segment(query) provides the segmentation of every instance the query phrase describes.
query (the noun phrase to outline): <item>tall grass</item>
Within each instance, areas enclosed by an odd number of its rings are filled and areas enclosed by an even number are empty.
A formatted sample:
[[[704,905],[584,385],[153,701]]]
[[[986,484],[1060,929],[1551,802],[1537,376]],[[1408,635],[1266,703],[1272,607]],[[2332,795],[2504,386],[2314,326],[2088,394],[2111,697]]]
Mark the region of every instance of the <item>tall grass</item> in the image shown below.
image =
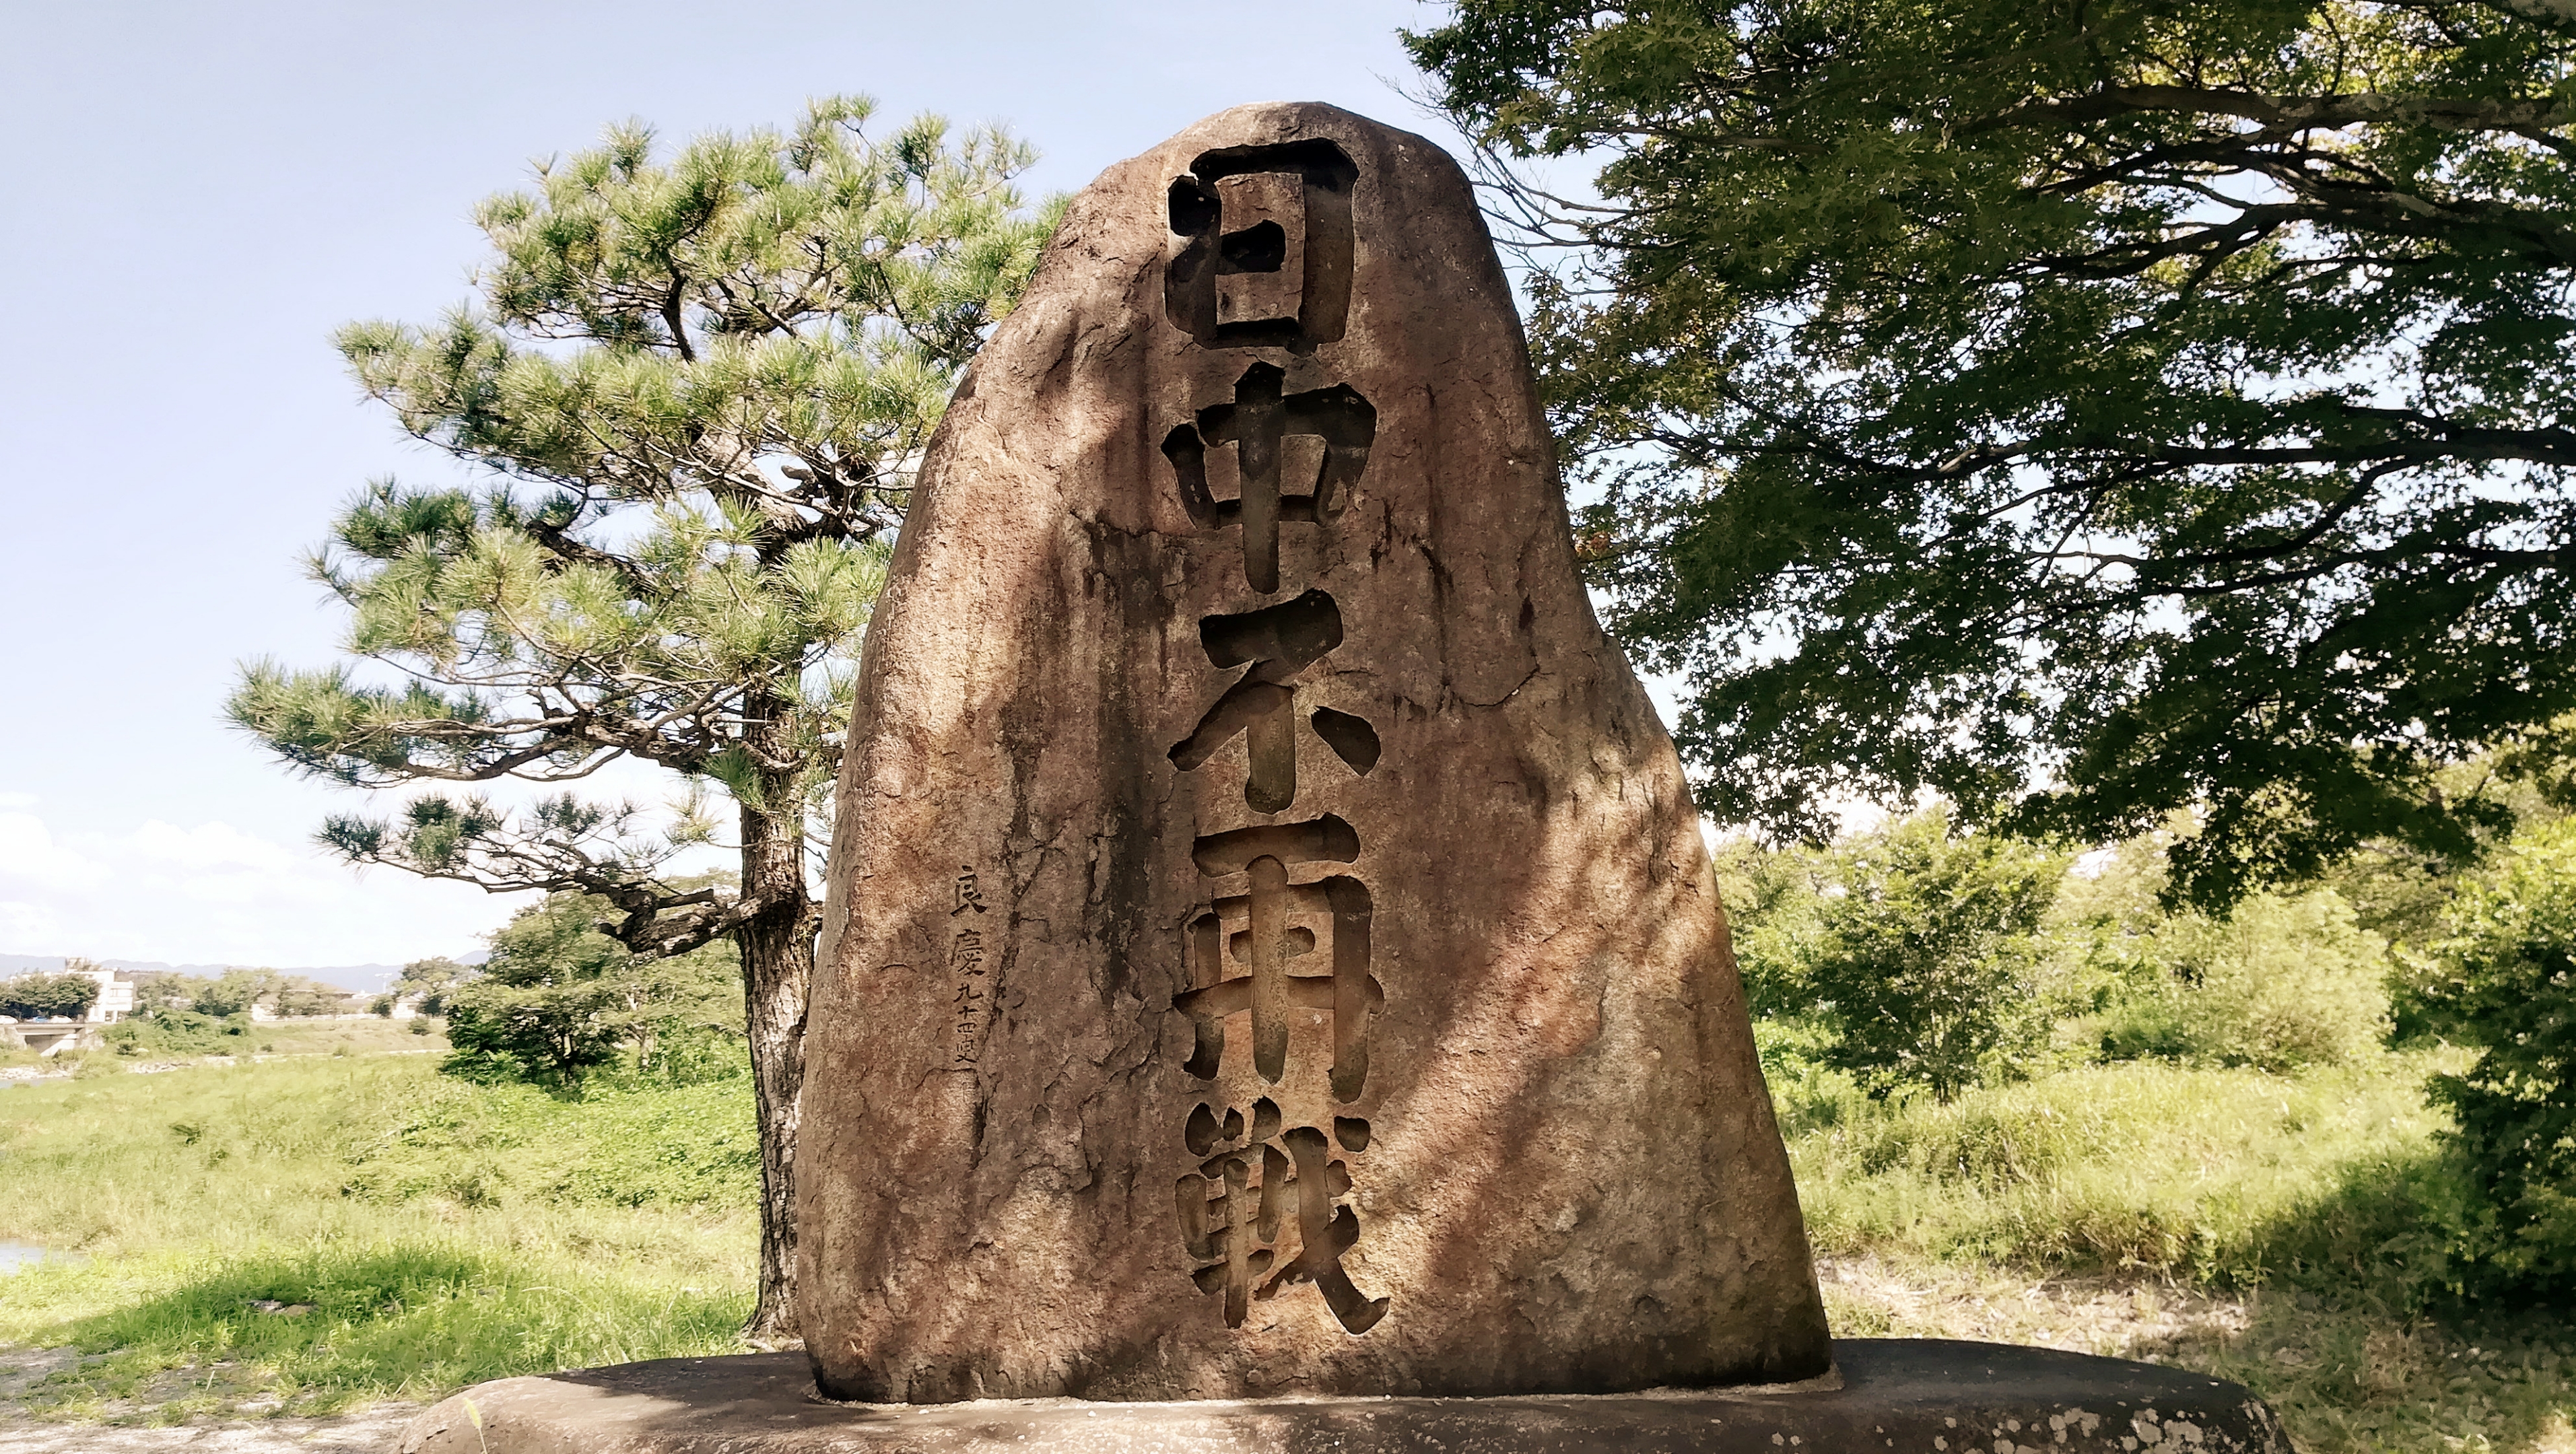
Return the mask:
[[[612,1361],[733,1351],[752,1297],[757,1229],[748,1194],[749,1103],[740,1082],[668,1092],[636,1087],[566,1103],[519,1087],[483,1089],[436,1076],[429,1056],[300,1060],[92,1078],[0,1091],[0,1233],[89,1259],[0,1279],[0,1343],[76,1346],[92,1357],[35,1392],[37,1406],[84,1417],[142,1410],[160,1420],[237,1407],[247,1398],[313,1413],[386,1397],[426,1397],[479,1379]]]
[[[2284,1074],[2136,1062],[2074,1069],[2033,1081],[1969,1091],[1952,1104],[1871,1102],[1833,1073],[1808,1070],[1774,1080],[1811,1237],[1821,1255],[1849,1259],[1851,1273],[1826,1288],[1839,1334],[2027,1338],[2015,1319],[2079,1324],[2092,1351],[2159,1356],[2248,1384],[2273,1403],[2307,1454],[2450,1450],[2560,1454],[2576,1447],[2576,1336],[2561,1309],[2490,1306],[2458,1295],[2445,1263],[2443,1221],[2460,1183],[2437,1136],[2447,1121],[2423,1102],[2424,1076],[2461,1058],[2447,1052],[2364,1055],[2349,1065]],[[2130,1331],[2168,1319],[2102,1317],[2105,1304],[2218,1306],[2230,1298],[2232,1315],[2128,1344]]]
[[[2031,1082],[1976,1091],[1945,1107],[1922,1099],[1893,1107],[1874,1104],[1826,1074],[1811,1076],[1784,1096],[1784,1119],[1811,1236],[1821,1251],[1890,1251],[1939,1259],[1974,1258],[2062,1270],[2139,1270],[2177,1279],[2244,1287],[2303,1273],[2379,1271],[2388,1240],[2405,1232],[2410,1199],[2425,1188],[2443,1118],[2422,1103],[2427,1056],[2372,1055],[2351,1065],[2294,1075],[2135,1063],[2080,1068]]]

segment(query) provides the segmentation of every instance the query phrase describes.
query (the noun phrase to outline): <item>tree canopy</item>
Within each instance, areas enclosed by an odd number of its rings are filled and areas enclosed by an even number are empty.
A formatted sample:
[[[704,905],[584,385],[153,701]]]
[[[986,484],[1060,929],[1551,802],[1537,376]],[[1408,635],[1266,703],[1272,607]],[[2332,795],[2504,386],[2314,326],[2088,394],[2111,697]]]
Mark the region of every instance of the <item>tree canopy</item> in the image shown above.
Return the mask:
[[[469,474],[470,484],[371,483],[337,520],[311,571],[350,612],[349,654],[377,670],[246,665],[230,705],[233,719],[294,768],[358,787],[429,787],[393,817],[334,816],[321,837],[349,859],[511,890],[582,894],[626,952],[667,958],[728,937],[739,953],[764,1151],[763,1290],[754,1336],[791,1336],[791,1172],[802,1024],[818,914],[808,884],[820,804],[835,775],[854,652],[920,452],[981,336],[1015,302],[1050,226],[1013,187],[1032,152],[995,128],[955,134],[930,115],[876,139],[863,98],[817,101],[794,130],[707,134],[663,159],[640,123],[612,128],[601,146],[540,165],[534,189],[491,197],[475,213],[493,248],[472,301],[431,326],[354,323],[336,341],[365,394]],[[669,770],[684,793],[676,816],[560,790],[511,811],[471,786],[503,779],[570,785],[623,758]],[[707,793],[730,798],[737,871],[722,885],[674,876],[673,858],[720,835]]]
[[[738,1038],[743,1024],[738,972],[731,942],[721,940],[681,955],[639,956],[599,930],[606,906],[577,893],[556,893],[520,912],[492,938],[492,950],[480,974],[446,990],[444,1005],[453,1052],[445,1068],[469,1078],[517,1080],[567,1087],[630,1052],[648,1075],[698,1031]]]
[[[477,972],[474,968],[443,956],[435,956],[406,963],[388,990],[374,1001],[375,1014],[391,1016],[401,1000],[410,999],[420,1015],[439,1016],[445,1013],[448,998],[461,986],[474,978]]]
[[[1825,1062],[1853,1072],[1864,1089],[1881,1097],[1900,1085],[1921,1084],[1945,1104],[2019,1050],[2044,1026],[2037,997],[2027,992],[2042,948],[2039,931],[2064,875],[2063,863],[2006,840],[1951,837],[1943,814],[1925,813],[1850,848],[1841,864],[1846,893],[1822,906],[1823,941],[1813,956],[1807,979],[1839,1032]]]
[[[1532,260],[1533,348],[1615,630],[1652,667],[1689,678],[1681,740],[1712,816],[1784,839],[1826,837],[1835,799],[1947,797],[1972,819],[2108,842],[2190,808],[2201,826],[2172,847],[2175,891],[2215,906],[2265,882],[2310,876],[2373,838],[2464,859],[2509,816],[2492,796],[2437,791],[2440,765],[2537,737],[2576,703],[2569,345],[2576,246],[2576,9],[2560,0],[1955,0],[1783,0],[1757,5],[1462,0],[1450,24],[1408,37],[1459,121],[1487,144]],[[1529,156],[1598,159],[1595,195],[1562,198],[1508,172]]]
[[[70,973],[52,974],[38,972],[22,974],[0,981],[0,1014],[19,1020],[39,1020],[53,1018],[83,1019],[100,995],[100,983],[84,975]]]

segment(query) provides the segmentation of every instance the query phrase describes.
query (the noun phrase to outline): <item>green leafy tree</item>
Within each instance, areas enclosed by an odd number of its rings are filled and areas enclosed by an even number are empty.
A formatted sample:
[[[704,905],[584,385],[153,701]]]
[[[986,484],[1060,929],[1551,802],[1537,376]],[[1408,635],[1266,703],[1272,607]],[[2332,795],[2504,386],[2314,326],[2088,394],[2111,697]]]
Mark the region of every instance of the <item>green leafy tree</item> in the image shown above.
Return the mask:
[[[167,1010],[187,1011],[191,1009],[197,993],[205,982],[203,978],[176,971],[138,971],[133,974],[137,1015],[149,1016]]]
[[[2457,1120],[2454,1136],[2478,1198],[2454,1231],[2455,1249],[2466,1263],[2525,1295],[2562,1293],[2576,1284],[2576,820],[2561,820],[2517,839],[2496,869],[2465,886],[2448,911],[2452,936],[2438,947],[2444,975],[2418,992],[2426,1012],[2443,1033],[2479,1052],[2464,1074],[2434,1076],[2430,1092]]]
[[[1838,1034],[1824,1060],[1850,1072],[1873,1097],[1918,1086],[1945,1103],[1982,1080],[2013,1076],[2017,1060],[2044,1042],[2053,1005],[2043,991],[2043,964],[2049,949],[2041,930],[2065,873],[2065,860],[1993,834],[1952,834],[1946,813],[1932,810],[1859,838],[1834,854],[1841,893],[1823,900],[1817,932],[1803,945],[1804,981]]]
[[[270,1007],[280,1017],[313,1017],[339,1014],[348,1002],[348,992],[337,986],[300,976],[280,975],[278,984],[267,1000]]]
[[[56,1018],[84,1019],[96,1001],[101,988],[97,982],[82,975],[31,973],[0,981],[0,1014],[21,1020]]]
[[[739,890],[679,884],[665,867],[718,828],[698,796],[667,826],[636,806],[551,794],[513,813],[469,789],[414,797],[393,820],[334,817],[322,837],[350,859],[511,890],[579,891],[613,907],[612,937],[633,953],[670,957],[725,937],[739,950],[764,1161],[762,1288],[753,1337],[792,1336],[792,1152],[817,911],[809,890],[809,830],[835,773],[852,656],[919,456],[967,357],[1020,292],[1047,229],[1010,184],[1031,153],[997,130],[955,136],[926,116],[881,142],[866,135],[867,101],[819,101],[793,131],[706,135],[662,161],[641,125],[612,128],[603,146],[540,166],[535,189],[492,197],[475,214],[493,247],[474,303],[427,327],[363,322],[337,342],[366,394],[479,479],[462,487],[374,483],[343,514],[312,570],[352,614],[349,651],[392,675],[248,665],[230,714],[295,768],[364,787],[578,781],[620,757],[655,765],[729,799]]]
[[[1815,991],[1808,971],[1826,935],[1827,910],[1841,886],[1833,853],[1796,847],[1777,849],[1741,838],[1720,847],[1714,857],[1733,950],[1751,1013],[1757,1020],[1806,1014],[1814,1008]]]
[[[558,892],[518,913],[492,939],[492,952],[481,973],[448,995],[448,1035],[454,1051],[445,1068],[474,1079],[518,1079],[566,1089],[631,1050],[649,1072],[663,1043],[691,1027],[741,1032],[739,973],[732,943],[720,940],[674,955],[640,956],[601,930],[615,922],[605,901],[579,893]]]
[[[218,1019],[247,1014],[252,1008],[276,994],[284,986],[284,977],[272,970],[253,968],[227,968],[211,980],[194,980],[189,1008],[198,1014]]]
[[[1715,818],[1822,842],[1838,795],[1897,803],[1934,790],[1977,819],[2113,842],[2190,806],[2203,829],[2170,845],[2175,892],[2216,907],[2263,883],[2307,878],[2374,838],[2462,864],[2509,816],[2493,797],[2436,792],[2438,766],[2538,732],[2576,703],[2576,612],[2571,270],[2576,270],[2576,10],[2557,0],[1787,0],[1765,6],[1462,0],[1449,24],[1409,37],[1455,115],[1505,170],[1527,157],[1600,158],[1595,197],[1560,200],[1525,179],[1504,191],[1533,248],[1534,353],[1572,479],[1589,492],[1585,544],[1623,640],[1692,686],[1681,734]]]
[[[454,991],[478,974],[474,968],[445,957],[431,957],[406,964],[387,993],[379,998],[374,1012],[390,1017],[398,1000],[416,997],[418,1013],[431,1016],[444,1015],[447,1001]]]

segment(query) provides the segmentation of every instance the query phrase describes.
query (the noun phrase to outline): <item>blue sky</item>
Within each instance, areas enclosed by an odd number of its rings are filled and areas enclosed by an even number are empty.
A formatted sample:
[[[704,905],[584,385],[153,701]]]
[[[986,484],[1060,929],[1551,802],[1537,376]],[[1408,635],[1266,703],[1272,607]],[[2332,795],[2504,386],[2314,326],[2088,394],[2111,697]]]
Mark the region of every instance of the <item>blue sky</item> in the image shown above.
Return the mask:
[[[361,797],[291,779],[218,717],[235,662],[267,653],[308,665],[330,658],[340,623],[297,564],[338,504],[372,474],[441,469],[356,396],[327,343],[332,328],[359,316],[425,320],[462,299],[482,241],[465,219],[477,198],[520,183],[532,158],[584,145],[611,120],[641,116],[667,136],[791,120],[809,94],[865,91],[891,120],[928,108],[959,122],[1004,121],[1044,151],[1031,193],[1071,188],[1208,113],[1250,100],[1322,99],[1449,140],[1402,92],[1419,89],[1394,29],[1436,23],[1440,10],[1409,0],[1308,0],[1300,5],[728,3],[122,4],[15,6],[0,59],[0,138],[10,184],[0,217],[0,275],[10,287],[0,346],[0,592],[10,616],[0,649],[0,952],[279,965],[386,962],[473,949],[511,906],[471,888],[338,868],[307,844],[316,822]]]

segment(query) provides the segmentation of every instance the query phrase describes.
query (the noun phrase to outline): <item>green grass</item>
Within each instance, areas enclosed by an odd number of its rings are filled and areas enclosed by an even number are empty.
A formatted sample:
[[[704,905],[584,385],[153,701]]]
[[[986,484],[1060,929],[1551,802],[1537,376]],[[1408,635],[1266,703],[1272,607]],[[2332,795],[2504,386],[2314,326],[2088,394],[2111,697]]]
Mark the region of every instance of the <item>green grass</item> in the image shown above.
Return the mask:
[[[744,1082],[669,1089],[603,1085],[581,1100],[443,1078],[405,1026],[309,1023],[265,1061],[133,1076],[111,1056],[86,1056],[80,1078],[0,1092],[0,1234],[88,1256],[86,1264],[0,1278],[0,1344],[82,1349],[81,1362],[30,1393],[26,1409],[47,1416],[162,1421],[239,1411],[325,1412],[388,1397],[430,1398],[483,1378],[636,1359],[733,1351],[753,1293],[757,1156]],[[2449,1293],[2425,1225],[2445,1173],[2420,1081],[2442,1059],[2417,1054],[2293,1076],[2143,1063],[2083,1068],[1938,1104],[1876,1105],[1829,1073],[1774,1078],[1812,1236],[1828,1266],[1827,1301],[1840,1334],[1982,1336],[2166,1359],[2246,1382],[2275,1403],[2305,1451],[2576,1451],[2576,1338],[2562,1317],[2464,1305]]]
[[[2272,1400],[2306,1452],[2576,1449],[2576,1333],[2562,1315],[2478,1305],[2453,1296],[2429,1221],[2448,1184],[2436,1136],[2445,1121],[2422,1102],[2421,1081],[2445,1056],[2377,1055],[2357,1066],[2290,1075],[2138,1063],[2077,1069],[2024,1084],[1969,1092],[1953,1104],[1874,1105],[1829,1073],[1779,1083],[1780,1107],[1812,1239],[1820,1255],[1865,1269],[1827,1284],[1829,1308],[1843,1335],[1962,1336],[2053,1342],[2097,1352],[2163,1358],[2244,1382]]]
[[[667,1090],[632,1088],[561,1102],[522,1087],[480,1088],[436,1075],[433,1057],[306,1053],[309,1057],[145,1075],[102,1075],[0,1092],[0,1233],[90,1259],[0,1279],[0,1344],[80,1348],[83,1361],[27,1396],[33,1412],[167,1421],[250,1406],[313,1414],[390,1397],[427,1398],[484,1378],[633,1359],[741,1351],[736,1331],[751,1307],[757,1229],[748,1194],[757,1176],[745,1082]],[[311,1311],[262,1312],[262,1300]]]
[[[256,1023],[250,1036],[259,1052],[283,1055],[409,1053],[433,1051],[443,1055],[449,1048],[438,1021],[402,1021],[372,1016],[363,1018],[293,1019]],[[415,1034],[412,1025],[426,1025],[426,1032]]]
[[[1786,1097],[1785,1119],[1811,1235],[1820,1250],[1897,1252],[1938,1259],[1975,1258],[2076,1270],[2130,1269],[2193,1282],[2258,1287],[2289,1273],[2363,1273],[2398,1226],[2408,1179],[2431,1161],[2442,1116],[2424,1106],[2420,1084],[2433,1065],[2422,1057],[2378,1056],[2362,1065],[2295,1076],[2141,1063],[2081,1068],[2033,1082],[1969,1093],[1948,1107],[1917,1100],[1890,1111],[1820,1077]]]

